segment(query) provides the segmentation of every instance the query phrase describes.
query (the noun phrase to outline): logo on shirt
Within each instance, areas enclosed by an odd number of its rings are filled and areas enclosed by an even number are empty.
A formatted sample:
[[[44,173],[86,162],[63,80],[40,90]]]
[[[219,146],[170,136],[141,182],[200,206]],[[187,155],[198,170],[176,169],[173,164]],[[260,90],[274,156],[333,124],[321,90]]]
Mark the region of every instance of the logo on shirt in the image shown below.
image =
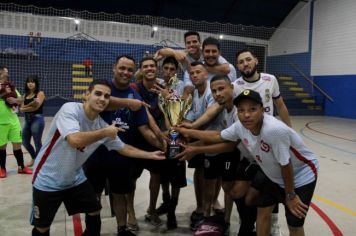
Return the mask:
[[[40,211],[38,206],[34,206],[33,209],[33,214],[34,218],[39,219],[40,217]]]
[[[245,84],[244,81],[242,81],[238,80],[237,83],[238,85],[242,85]]]
[[[117,117],[114,121],[113,119],[113,123],[115,123],[115,126],[122,129],[129,130],[130,127],[129,127],[128,123],[127,123],[123,121],[122,121],[120,117]]]
[[[271,81],[271,78],[267,76],[263,76],[261,79],[265,81]]]
[[[269,152],[271,148],[270,148],[269,144],[265,143],[262,139],[261,142],[261,150],[265,152]]]
[[[269,89],[265,89],[265,99],[266,103],[270,101],[271,97],[270,90]]]
[[[244,138],[243,140],[243,144],[246,146],[250,145],[249,144],[248,139]]]
[[[209,168],[210,166],[210,161],[207,159],[205,159],[204,162],[204,166],[205,168]]]

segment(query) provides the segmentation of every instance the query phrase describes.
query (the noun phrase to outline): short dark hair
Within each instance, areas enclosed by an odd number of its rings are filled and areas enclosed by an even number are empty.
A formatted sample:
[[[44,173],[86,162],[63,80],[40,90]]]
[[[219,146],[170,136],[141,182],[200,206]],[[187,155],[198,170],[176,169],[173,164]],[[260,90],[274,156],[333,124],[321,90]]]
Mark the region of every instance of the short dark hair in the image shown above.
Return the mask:
[[[142,63],[146,61],[150,60],[154,61],[156,68],[157,66],[157,62],[153,57],[149,56],[145,57],[144,57],[140,60],[139,65],[140,69],[142,67]]]
[[[37,75],[30,75],[26,78],[25,83],[24,90],[26,95],[28,95],[30,91],[27,85],[28,82],[34,82],[35,84],[35,91],[34,91],[36,95],[40,90],[38,89],[40,89],[39,78]]]
[[[225,81],[231,84],[231,80],[230,79],[227,75],[221,74],[216,74],[218,75],[213,76],[210,82],[210,84],[216,81],[222,80],[226,80]]]
[[[108,81],[103,79],[97,79],[93,80],[89,85],[88,90],[90,93],[94,88],[95,85],[103,85],[109,87],[111,90],[111,87]]]
[[[245,49],[239,50],[236,54],[236,60],[240,54],[248,52],[251,53],[252,56],[256,58],[257,58],[256,54],[252,49],[248,48],[243,48]]]
[[[203,49],[204,49],[206,45],[216,45],[219,51],[220,51],[220,44],[219,40],[213,37],[209,37],[207,38],[203,41],[202,48]]]
[[[0,70],[4,70],[5,68],[9,68],[8,67],[4,65],[0,65]]]
[[[184,36],[184,42],[186,42],[186,38],[190,36],[197,36],[199,42],[201,42],[200,35],[198,32],[194,31],[189,31],[185,33]]]
[[[204,62],[199,61],[195,61],[191,63],[190,66],[196,66],[200,65],[204,67],[205,67],[203,63]]]
[[[132,56],[125,54],[117,56],[115,63],[116,65],[121,58],[126,58],[134,62],[134,65],[136,63],[134,58]]]
[[[162,65],[169,64],[167,63],[174,64],[176,68],[177,70],[178,68],[178,61],[173,57],[166,57],[163,61]]]

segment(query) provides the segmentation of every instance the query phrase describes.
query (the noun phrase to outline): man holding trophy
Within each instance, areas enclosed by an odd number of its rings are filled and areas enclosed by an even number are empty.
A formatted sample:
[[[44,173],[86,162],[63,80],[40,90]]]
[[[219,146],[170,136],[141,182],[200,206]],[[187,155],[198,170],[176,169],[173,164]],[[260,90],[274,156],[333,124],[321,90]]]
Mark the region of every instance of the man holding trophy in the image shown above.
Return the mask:
[[[163,202],[159,208],[156,211],[158,215],[167,214],[167,229],[173,229],[177,228],[177,223],[175,214],[175,210],[178,203],[180,188],[187,186],[186,177],[186,169],[185,162],[181,162],[174,158],[181,150],[179,134],[173,129],[168,131],[169,140],[166,155],[167,159],[164,163],[164,167],[161,173],[161,178]],[[182,97],[184,85],[182,81],[177,78],[178,63],[174,57],[168,57],[163,60],[162,68],[164,87],[156,85],[156,90],[159,94],[159,106],[165,117],[167,128],[180,124],[189,110],[190,110],[192,101],[191,96],[185,100]],[[171,192],[170,194],[169,187],[171,183]]]

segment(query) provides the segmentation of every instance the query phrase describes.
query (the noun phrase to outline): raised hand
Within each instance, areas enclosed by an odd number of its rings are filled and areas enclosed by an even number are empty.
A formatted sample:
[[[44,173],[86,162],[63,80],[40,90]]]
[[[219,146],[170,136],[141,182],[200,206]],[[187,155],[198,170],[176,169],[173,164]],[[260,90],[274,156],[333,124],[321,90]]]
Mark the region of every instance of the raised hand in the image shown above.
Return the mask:
[[[146,107],[150,108],[150,105],[146,103],[143,101],[136,99],[131,99],[128,101],[128,105],[127,105],[130,110],[134,111],[138,111],[142,107]]]
[[[117,128],[115,123],[112,123],[114,124],[108,126],[104,128],[103,129],[105,133],[105,136],[109,137],[113,139],[115,139],[117,136],[118,132],[125,132],[125,130],[121,128],[118,127]]]

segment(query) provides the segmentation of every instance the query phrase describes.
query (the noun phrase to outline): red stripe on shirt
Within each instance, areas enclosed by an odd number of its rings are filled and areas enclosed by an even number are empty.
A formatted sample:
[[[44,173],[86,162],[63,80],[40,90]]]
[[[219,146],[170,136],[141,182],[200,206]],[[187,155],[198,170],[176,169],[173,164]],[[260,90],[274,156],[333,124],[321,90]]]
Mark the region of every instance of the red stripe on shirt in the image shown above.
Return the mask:
[[[309,160],[306,158],[299,152],[293,147],[291,145],[290,149],[297,158],[298,159],[306,164],[310,167],[313,172],[315,176],[316,179],[317,176],[317,169],[314,163],[310,160]]]
[[[59,138],[60,137],[60,133],[59,133],[58,129],[57,129],[54,134],[50,143],[50,145],[49,145],[41,158],[41,159],[39,163],[37,166],[33,176],[32,183],[32,184],[34,183],[39,172],[43,165],[47,159],[53,147]]]

